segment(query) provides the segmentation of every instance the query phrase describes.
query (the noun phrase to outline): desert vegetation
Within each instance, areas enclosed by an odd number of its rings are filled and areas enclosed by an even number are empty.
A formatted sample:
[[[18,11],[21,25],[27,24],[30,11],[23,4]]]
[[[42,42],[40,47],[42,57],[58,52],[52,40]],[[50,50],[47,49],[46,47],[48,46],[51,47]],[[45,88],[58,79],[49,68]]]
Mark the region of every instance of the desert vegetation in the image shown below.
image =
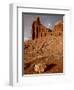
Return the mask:
[[[34,22],[33,20],[32,29],[32,38],[33,39],[24,41],[24,74],[30,74],[45,73],[62,73],[63,71],[63,22],[60,20],[57,21],[57,23],[56,21],[54,26],[52,31],[51,29],[46,27],[43,25],[42,24],[39,17],[38,16]]]

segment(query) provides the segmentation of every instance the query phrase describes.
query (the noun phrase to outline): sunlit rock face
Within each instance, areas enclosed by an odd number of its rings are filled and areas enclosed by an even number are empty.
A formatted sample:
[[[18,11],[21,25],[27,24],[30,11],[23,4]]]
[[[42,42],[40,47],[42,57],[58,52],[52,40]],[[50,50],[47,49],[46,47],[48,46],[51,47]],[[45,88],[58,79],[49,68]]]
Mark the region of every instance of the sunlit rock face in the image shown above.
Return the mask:
[[[58,36],[59,35],[63,35],[63,22],[59,20],[59,21],[56,22],[54,26],[53,32],[54,30],[53,34],[54,32],[54,35]]]
[[[62,73],[63,71],[63,23],[64,22],[60,21],[55,22],[55,24],[53,30],[52,30],[49,28],[48,28],[41,24],[40,18],[38,16],[34,22],[33,20],[32,29],[32,40],[28,40],[24,42],[24,73],[27,74],[45,73]]]
[[[42,25],[39,17],[38,16],[34,22],[33,20],[32,29],[32,38],[33,40],[37,38],[46,36],[48,33],[48,29],[43,25]],[[50,28],[49,31],[51,31]]]

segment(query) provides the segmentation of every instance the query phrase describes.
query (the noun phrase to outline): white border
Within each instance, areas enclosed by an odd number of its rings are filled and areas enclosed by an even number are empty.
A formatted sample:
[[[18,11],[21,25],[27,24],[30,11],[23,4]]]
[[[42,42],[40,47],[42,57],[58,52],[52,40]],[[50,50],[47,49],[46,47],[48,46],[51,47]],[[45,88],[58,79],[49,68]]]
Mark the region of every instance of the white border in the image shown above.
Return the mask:
[[[58,83],[61,82],[65,82],[67,79],[67,82],[70,81],[70,72],[69,74],[70,66],[69,54],[68,51],[69,53],[68,48],[69,39],[70,23],[70,9],[68,8],[59,8],[55,7],[57,8],[51,7],[46,8],[44,7],[45,8],[41,7],[28,7],[27,5],[11,4],[10,7],[10,33],[11,31],[10,36],[10,49],[11,47],[10,52],[10,84],[13,85],[30,85],[28,84],[33,85],[43,83],[43,84],[47,82],[52,83],[57,81]],[[22,76],[22,12],[24,12],[29,13],[27,12],[34,13],[45,13],[52,14],[50,13],[55,14],[64,14],[64,65],[65,63],[64,68],[64,74],[53,74],[49,75],[51,74],[37,75],[31,75],[31,77],[29,76],[28,78],[26,75]]]

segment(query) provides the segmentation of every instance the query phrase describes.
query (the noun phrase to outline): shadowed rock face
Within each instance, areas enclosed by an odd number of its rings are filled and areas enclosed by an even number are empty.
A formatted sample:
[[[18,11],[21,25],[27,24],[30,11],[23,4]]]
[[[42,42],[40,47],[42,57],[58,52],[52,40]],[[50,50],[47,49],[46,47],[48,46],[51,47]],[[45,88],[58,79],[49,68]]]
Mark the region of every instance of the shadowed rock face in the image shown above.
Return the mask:
[[[55,23],[53,30],[48,29],[50,30],[48,30],[45,26],[41,24],[39,17],[36,19],[37,20],[33,22],[32,27],[32,40],[28,40],[24,42],[24,73],[27,74],[43,73],[62,73],[63,71],[63,23],[58,21],[58,22]]]

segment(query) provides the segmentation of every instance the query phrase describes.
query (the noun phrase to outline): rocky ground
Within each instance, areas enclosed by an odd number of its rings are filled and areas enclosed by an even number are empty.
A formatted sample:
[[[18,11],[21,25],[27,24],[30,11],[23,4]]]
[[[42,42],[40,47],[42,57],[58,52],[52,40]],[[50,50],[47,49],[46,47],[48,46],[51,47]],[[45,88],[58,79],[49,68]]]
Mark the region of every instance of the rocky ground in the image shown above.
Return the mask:
[[[63,35],[61,34],[62,35],[58,34],[60,35],[55,36],[57,35],[48,35],[44,37],[33,40],[28,40],[24,42],[24,74],[30,74],[45,73],[62,73],[63,71]]]

